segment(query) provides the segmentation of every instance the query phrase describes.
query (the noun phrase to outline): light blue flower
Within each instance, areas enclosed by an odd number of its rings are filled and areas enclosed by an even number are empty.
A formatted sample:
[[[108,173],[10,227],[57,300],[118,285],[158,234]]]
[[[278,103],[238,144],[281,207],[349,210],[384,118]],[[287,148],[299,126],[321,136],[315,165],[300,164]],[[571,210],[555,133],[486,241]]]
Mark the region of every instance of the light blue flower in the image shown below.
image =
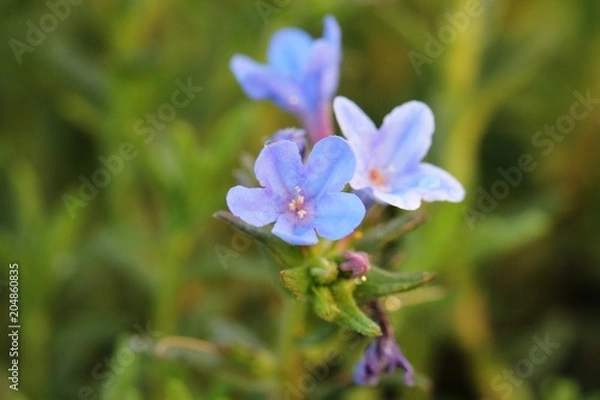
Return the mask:
[[[304,31],[296,28],[284,28],[275,33],[269,46],[266,65],[259,63],[244,55],[234,55],[230,62],[231,70],[248,96],[253,99],[269,99],[285,110],[297,116],[307,130],[313,143],[334,133],[331,112],[331,102],[338,86],[341,55],[341,33],[340,28],[333,16],[327,16],[324,20],[324,38],[314,39]]]
[[[373,123],[356,104],[344,97],[337,97],[334,101],[334,111],[342,132],[349,142],[357,157],[357,169],[349,185],[356,190],[360,190],[382,203],[386,203],[407,210],[414,210],[420,207],[422,201],[442,201],[461,202],[465,196],[465,189],[451,174],[429,163],[422,162],[430,147],[434,130],[434,115],[426,104],[416,101],[411,101],[395,108],[386,116],[381,127],[377,129]]]
[[[314,147],[308,158],[307,163],[303,164],[297,145],[291,141],[281,140],[266,146],[259,155],[255,163],[255,174],[262,188],[250,188],[242,186],[235,186],[227,193],[227,204],[232,213],[250,225],[261,227],[275,221],[272,233],[293,245],[312,245],[318,242],[317,233],[326,239],[338,240],[352,233],[364,217],[365,207],[355,194],[341,192],[353,175],[356,163],[354,154],[346,141],[340,137],[332,136],[319,141]]]

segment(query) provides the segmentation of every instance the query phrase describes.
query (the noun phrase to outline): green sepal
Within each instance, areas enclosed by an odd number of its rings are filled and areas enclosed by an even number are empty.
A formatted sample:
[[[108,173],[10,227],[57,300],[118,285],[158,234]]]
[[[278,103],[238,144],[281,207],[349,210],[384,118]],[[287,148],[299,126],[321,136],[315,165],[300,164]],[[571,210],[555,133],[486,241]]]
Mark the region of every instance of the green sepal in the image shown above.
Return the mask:
[[[329,286],[313,286],[313,301],[314,309],[317,315],[324,319],[349,328],[357,332],[366,336],[380,336],[382,333],[379,325],[366,316],[358,306],[354,298],[353,294],[356,284],[350,280],[343,280],[335,283]]]
[[[315,264],[310,266],[310,275],[313,279],[316,284],[321,285],[325,285],[333,283],[337,278],[339,274],[339,270],[336,263],[330,260],[322,258],[318,260],[314,263]]]
[[[424,212],[418,211],[410,214],[397,217],[386,223],[376,226],[365,233],[364,236],[355,243],[355,248],[358,250],[368,250],[379,249],[387,244],[395,241],[426,222],[428,217]]]
[[[363,283],[357,286],[354,293],[357,300],[365,300],[373,298],[382,297],[412,290],[425,285],[430,282],[435,278],[435,274],[428,272],[391,272],[372,265],[369,273],[364,276],[366,279]]]
[[[289,245],[274,235],[267,229],[255,227],[246,223],[229,212],[223,211],[218,211],[213,216],[218,219],[222,220],[242,232],[250,236],[260,243],[275,257],[278,262],[287,267],[297,266],[301,264],[303,259],[300,247]]]
[[[310,266],[291,268],[280,271],[280,275],[285,288],[298,298],[301,298],[305,296],[309,293],[312,283],[312,279],[310,273]]]

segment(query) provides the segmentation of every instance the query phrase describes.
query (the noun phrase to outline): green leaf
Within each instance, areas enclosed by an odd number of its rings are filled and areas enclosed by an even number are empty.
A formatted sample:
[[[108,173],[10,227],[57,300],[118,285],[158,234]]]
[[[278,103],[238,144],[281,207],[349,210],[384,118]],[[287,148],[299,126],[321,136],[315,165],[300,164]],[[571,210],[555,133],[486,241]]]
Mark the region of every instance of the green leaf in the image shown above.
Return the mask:
[[[317,286],[313,287],[313,292],[314,310],[320,317],[328,321],[334,322],[367,336],[377,336],[381,335],[381,330],[379,326],[362,312],[356,303],[353,294],[356,285],[353,281],[347,280],[339,281],[330,286]]]
[[[427,272],[392,272],[384,270],[373,265],[370,272],[365,275],[366,281],[358,286],[355,291],[355,296],[357,300],[364,300],[372,298],[381,297],[408,291],[418,288],[430,282],[435,278],[435,274]]]
[[[266,247],[267,250],[283,265],[289,267],[293,267],[302,263],[303,258],[301,252],[300,247],[296,246],[292,246],[287,244],[272,234],[267,229],[254,227],[244,222],[230,213],[225,211],[218,211],[213,216],[218,219],[222,220],[242,232],[252,237],[257,241]]]
[[[318,316],[328,321],[334,321],[340,313],[340,309],[337,305],[330,287],[326,286],[312,286],[313,298],[313,306],[315,311]]]
[[[309,293],[312,282],[310,274],[310,267],[299,267],[287,269],[280,271],[281,278],[286,289],[287,289],[294,295],[299,298],[304,296]]]
[[[384,224],[381,224],[369,230],[361,239],[356,242],[355,247],[358,250],[366,250],[379,249],[389,243],[393,242],[426,222],[428,217],[424,212],[419,211],[410,214],[397,217]]]

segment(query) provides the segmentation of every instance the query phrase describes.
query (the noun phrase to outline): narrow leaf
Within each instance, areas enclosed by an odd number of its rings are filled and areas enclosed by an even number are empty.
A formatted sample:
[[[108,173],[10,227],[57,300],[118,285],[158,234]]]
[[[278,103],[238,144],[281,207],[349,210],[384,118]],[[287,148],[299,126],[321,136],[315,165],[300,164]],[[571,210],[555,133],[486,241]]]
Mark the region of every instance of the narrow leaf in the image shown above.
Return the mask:
[[[373,265],[370,271],[365,277],[367,281],[357,286],[355,293],[356,300],[363,300],[391,295],[415,289],[420,287],[430,282],[435,278],[435,274],[428,272],[392,272],[384,270]]]

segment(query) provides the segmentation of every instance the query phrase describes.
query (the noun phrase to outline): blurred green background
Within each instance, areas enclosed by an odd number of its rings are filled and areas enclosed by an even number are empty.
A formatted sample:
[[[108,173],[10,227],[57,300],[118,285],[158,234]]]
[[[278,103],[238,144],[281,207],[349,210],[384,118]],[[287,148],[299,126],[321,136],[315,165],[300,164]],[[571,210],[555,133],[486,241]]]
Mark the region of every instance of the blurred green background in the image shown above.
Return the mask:
[[[580,104],[578,95],[600,98],[600,3],[596,0],[445,0],[142,1],[86,0],[69,2],[4,1],[1,6],[0,87],[0,301],[3,325],[8,319],[8,263],[20,263],[20,392],[7,390],[8,351],[0,353],[0,398],[5,399],[363,399],[600,399],[600,167],[600,109],[598,101]],[[339,93],[356,101],[378,123],[395,106],[411,99],[425,100],[435,111],[437,127],[429,160],[447,169],[463,182],[469,194],[464,204],[435,203],[423,206],[431,220],[400,243],[400,256],[388,268],[438,272],[436,284],[407,296],[388,299],[400,345],[419,373],[417,387],[404,388],[398,373],[374,389],[351,386],[351,369],[366,341],[346,351],[347,340],[337,338],[337,329],[308,315],[283,291],[272,263],[256,247],[211,216],[225,207],[224,194],[235,182],[233,171],[243,163],[240,154],[256,155],[265,139],[277,129],[297,123],[270,103],[248,101],[228,69],[228,59],[237,51],[264,61],[269,38],[279,26],[299,26],[317,37],[322,31],[322,16],[332,13],[342,26],[344,55]],[[328,349],[341,349],[344,358],[336,366],[319,364]],[[172,97],[181,85],[192,84],[188,97]],[[80,189],[86,180],[95,180],[103,187]],[[524,154],[530,168],[516,172]],[[0,348],[9,349],[8,336],[1,334]],[[572,106],[581,114],[586,109],[585,117],[571,118]],[[103,161],[115,171],[102,174]],[[542,131],[558,123],[561,131]],[[538,341],[551,341],[553,345],[540,348]]]

